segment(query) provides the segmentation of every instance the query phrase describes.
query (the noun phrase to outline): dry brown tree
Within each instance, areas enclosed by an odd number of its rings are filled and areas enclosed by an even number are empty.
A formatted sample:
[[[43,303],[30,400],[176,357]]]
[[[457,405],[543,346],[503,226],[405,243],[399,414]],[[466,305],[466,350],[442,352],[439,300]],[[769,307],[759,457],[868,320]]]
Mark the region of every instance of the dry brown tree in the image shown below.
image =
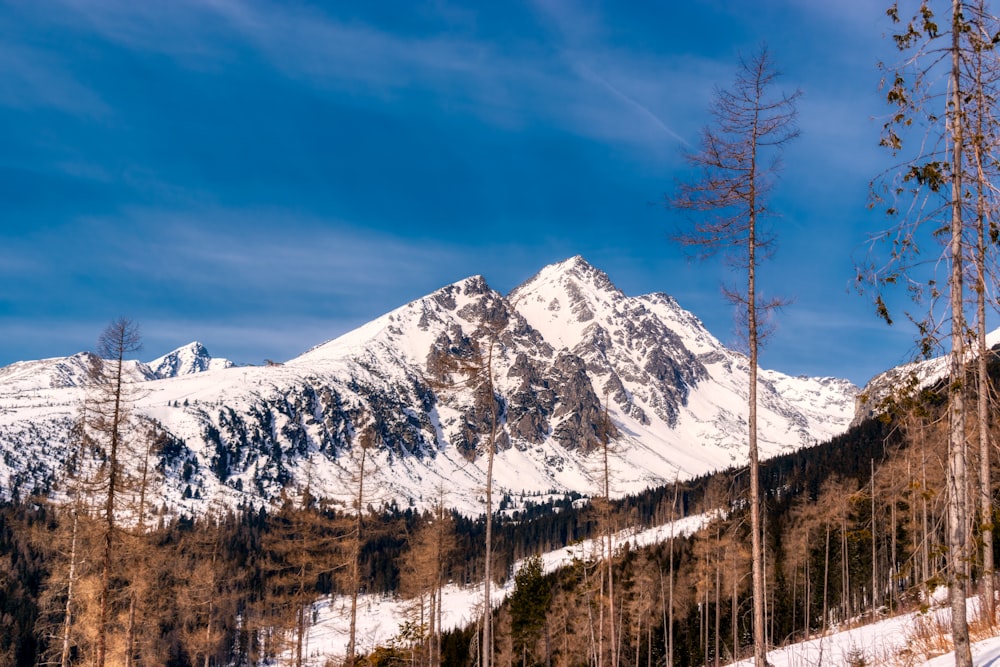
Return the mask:
[[[740,271],[745,282],[742,288],[728,288],[725,294],[737,307],[745,328],[749,367],[748,416],[748,451],[750,482],[754,660],[756,667],[766,667],[764,553],[763,549],[757,432],[757,389],[758,351],[768,313],[781,305],[780,301],[759,299],[757,288],[757,269],[773,250],[774,235],[766,224],[771,212],[768,197],[781,167],[780,157],[783,147],[798,135],[795,104],[799,91],[789,95],[773,92],[778,73],[767,47],[762,47],[752,58],[742,59],[732,89],[717,89],[709,111],[713,122],[702,130],[699,149],[686,157],[696,173],[691,181],[679,184],[676,193],[667,199],[669,206],[689,215],[691,223],[675,235],[675,240],[704,257],[722,254]]]

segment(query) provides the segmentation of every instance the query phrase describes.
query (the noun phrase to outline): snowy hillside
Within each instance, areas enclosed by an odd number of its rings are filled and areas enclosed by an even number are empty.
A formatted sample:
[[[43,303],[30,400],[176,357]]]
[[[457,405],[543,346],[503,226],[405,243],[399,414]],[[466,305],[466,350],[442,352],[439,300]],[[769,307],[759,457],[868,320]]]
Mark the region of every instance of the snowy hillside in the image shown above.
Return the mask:
[[[237,368],[211,357],[196,343],[134,369],[136,414],[157,424],[163,436],[158,468],[166,472],[161,495],[166,506],[197,511],[213,499],[258,504],[275,499],[283,488],[310,485],[314,493],[346,501],[359,428],[371,428],[376,441],[371,502],[426,506],[444,486],[452,503],[470,514],[483,511],[479,498],[485,485],[485,450],[492,411],[499,415],[494,477],[501,492],[516,496],[575,491],[591,495],[599,486],[601,421],[606,408],[615,428],[610,457],[613,493],[619,495],[743,463],[745,457],[746,357],[722,346],[695,318],[664,293],[628,298],[604,274],[578,257],[548,267],[504,297],[478,276],[449,285],[281,365]],[[0,485],[5,493],[24,493],[52,477],[70,448],[69,429],[82,401],[85,354],[66,359],[19,363],[0,370]],[[856,388],[845,380],[791,377],[765,370],[760,377],[760,449],[764,458],[810,445],[845,431],[852,418]]]
[[[388,646],[397,635],[410,615],[413,602],[394,595],[362,595],[359,600],[357,626],[358,646],[362,653],[368,653],[380,646]],[[316,621],[309,631],[308,641],[310,665],[322,665],[326,659],[332,656],[342,657],[348,640],[350,600],[345,596],[324,599],[315,605]],[[476,623],[483,610],[484,590],[483,585],[465,586],[449,583],[442,588],[442,629],[447,630],[464,628]],[[708,515],[694,515],[666,524],[643,530],[630,530],[617,533],[613,539],[614,550],[618,550],[627,543],[634,548],[665,542],[672,537],[689,536],[701,529],[713,517]],[[572,565],[574,560],[599,560],[605,547],[602,536],[540,555],[544,573],[551,573]],[[491,587],[491,599],[494,606],[499,606],[514,590],[514,579],[511,575],[502,585]],[[515,573],[524,565],[522,560],[512,565],[511,574]]]
[[[844,628],[832,627],[825,633],[819,631],[810,639],[770,650],[767,659],[775,667],[799,667],[803,665],[923,665],[928,657],[922,652],[934,643],[918,639],[946,635],[950,626],[950,610],[944,588],[939,590],[924,612],[910,612],[884,618],[870,624]],[[364,654],[393,643],[412,614],[413,602],[391,595],[362,595],[359,600],[357,626],[358,647]],[[316,621],[308,631],[307,664],[319,666],[331,657],[342,658],[348,641],[350,598],[345,597],[323,598],[314,605]],[[468,627],[476,622],[481,614],[484,595],[483,586],[461,586],[451,583],[442,588],[442,627],[446,630]],[[622,531],[614,536],[615,550],[626,543],[638,547],[667,542],[670,538],[695,534],[714,517],[707,515],[696,515],[643,530]],[[599,560],[605,546],[596,540],[586,540],[575,545],[540,554],[544,572],[549,573],[571,566],[574,560]],[[1000,637],[973,644],[974,665],[1000,665]],[[514,592],[514,579],[511,575],[501,586],[491,588],[491,598],[495,608]],[[954,664],[953,654],[945,654],[927,661],[928,666],[939,667]],[[969,598],[967,605],[970,620],[978,617],[978,598]],[[752,657],[731,664],[735,667],[753,667]],[[524,561],[519,561],[510,568],[512,574],[519,570]]]
[[[950,356],[944,355],[938,357],[909,363],[888,370],[873,377],[857,396],[855,423],[878,412],[882,403],[896,391],[928,386],[946,377],[949,371]],[[988,350],[1000,345],[1000,328],[986,335],[986,344]]]

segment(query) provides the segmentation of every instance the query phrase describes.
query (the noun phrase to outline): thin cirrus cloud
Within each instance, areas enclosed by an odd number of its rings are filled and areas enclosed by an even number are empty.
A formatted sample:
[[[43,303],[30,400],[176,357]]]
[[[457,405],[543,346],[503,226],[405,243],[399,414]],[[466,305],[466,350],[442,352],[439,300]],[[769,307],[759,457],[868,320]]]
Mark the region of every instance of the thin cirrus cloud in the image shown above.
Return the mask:
[[[213,5],[238,35],[284,75],[317,88],[349,92],[360,98],[373,97],[379,104],[392,97],[423,90],[432,93],[438,107],[479,116],[482,120],[515,129],[541,122],[594,138],[627,140],[638,144],[649,139],[651,126],[680,142],[684,139],[649,108],[575,57],[568,62],[563,52],[549,48],[518,48],[488,40],[476,40],[456,35],[400,36],[367,25],[348,24],[312,13],[257,10],[240,4],[220,2]],[[617,72],[641,72],[644,78],[671,76],[672,68],[654,68],[609,51],[595,54]]]
[[[399,96],[416,96],[433,104],[439,112],[468,114],[513,132],[539,123],[595,139],[625,141],[638,147],[660,132],[679,142],[684,138],[632,90],[686,90],[699,79],[699,73],[661,61],[642,61],[621,51],[594,44],[585,54],[549,48],[540,34],[526,46],[514,47],[486,38],[475,38],[458,34],[400,35],[358,22],[349,23],[309,10],[218,1],[209,3],[107,3],[96,7],[69,0],[65,4],[75,21],[64,18],[64,29],[77,35],[86,27],[105,41],[136,52],[167,55],[182,67],[204,71],[231,65],[245,52],[255,53],[280,76],[323,94],[336,94],[342,103],[379,107]],[[95,92],[73,78],[69,64],[45,63],[46,58],[20,57],[27,74],[22,79],[33,82],[32,98],[52,104],[64,102],[88,113],[108,110]]]
[[[102,117],[111,113],[110,108],[98,94],[72,76],[66,63],[50,53],[11,41],[6,41],[0,45],[0,65],[4,73],[0,78],[0,107],[4,107],[29,111],[37,109],[54,109],[64,112],[91,117]]]
[[[320,296],[331,298],[355,297],[361,300],[398,288],[402,284],[426,284],[428,268],[450,265],[461,251],[439,242],[422,242],[364,230],[331,221],[306,219],[289,213],[262,211],[201,211],[169,215],[133,211],[132,216],[145,231],[142,235],[119,241],[118,266],[123,273],[140,275],[150,270],[150,261],[159,282],[169,287],[196,289],[216,299],[266,300],[278,304]],[[154,258],[141,251],[151,246],[158,249]],[[107,235],[114,234],[118,224],[113,222],[106,228]],[[253,226],[241,226],[241,220],[253,220]]]

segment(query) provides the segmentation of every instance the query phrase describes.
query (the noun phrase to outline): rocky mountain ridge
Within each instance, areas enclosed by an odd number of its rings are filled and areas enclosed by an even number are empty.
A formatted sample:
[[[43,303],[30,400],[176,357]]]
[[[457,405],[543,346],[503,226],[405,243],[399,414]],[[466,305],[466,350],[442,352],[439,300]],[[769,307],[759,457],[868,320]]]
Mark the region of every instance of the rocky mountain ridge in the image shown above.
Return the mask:
[[[914,361],[887,370],[871,378],[856,396],[855,415],[851,425],[857,424],[867,418],[884,411],[885,402],[903,397],[899,394],[914,391],[934,384],[947,377],[949,371],[950,357],[946,354],[936,357]],[[996,353],[1000,345],[1000,328],[986,334],[986,348]]]
[[[470,513],[483,511],[478,499],[485,484],[485,453],[494,413],[497,421],[494,478],[499,494],[528,497],[572,491],[590,495],[599,489],[601,437],[607,415],[611,423],[610,467],[612,492],[618,495],[739,464],[745,459],[746,357],[721,345],[696,318],[663,293],[630,298],[580,256],[547,267],[506,296],[492,290],[481,275],[465,279],[408,304],[276,367],[235,367],[211,359],[197,343],[135,368],[135,414],[155,426],[160,436],[156,452],[163,506],[175,511],[200,511],[213,501],[257,505],[275,500],[283,489],[309,487],[313,493],[347,502],[362,430],[369,430],[376,444],[371,454],[372,503],[426,506],[443,493],[450,504]],[[86,391],[75,369],[86,356],[0,368],[0,484],[5,495],[23,495],[56,479],[72,444],[69,431]],[[765,457],[807,446],[843,432],[852,419],[856,388],[845,380],[792,377],[765,370],[760,379],[760,450]]]

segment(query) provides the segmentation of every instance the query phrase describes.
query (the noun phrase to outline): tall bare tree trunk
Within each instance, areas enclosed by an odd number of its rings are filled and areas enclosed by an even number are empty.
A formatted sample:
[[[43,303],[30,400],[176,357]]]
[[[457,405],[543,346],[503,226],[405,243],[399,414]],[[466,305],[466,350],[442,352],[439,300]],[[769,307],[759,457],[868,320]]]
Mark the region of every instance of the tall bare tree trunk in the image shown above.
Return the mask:
[[[788,96],[770,94],[770,87],[777,75],[766,47],[762,47],[756,57],[742,61],[732,92],[719,90],[710,111],[718,126],[703,129],[700,151],[688,156],[690,163],[701,171],[700,178],[690,184],[682,184],[677,195],[669,201],[674,208],[705,214],[705,221],[695,225],[694,232],[680,235],[678,239],[682,244],[698,248],[703,257],[718,252],[729,255],[745,272],[746,289],[726,292],[731,301],[745,309],[748,352],[748,445],[753,614],[754,667],[765,667],[767,650],[763,530],[759,464],[757,403],[760,330],[758,311],[772,310],[782,304],[776,301],[759,303],[756,284],[756,267],[772,240],[768,233],[759,229],[760,216],[770,210],[766,203],[768,187],[780,168],[780,161],[774,158],[784,145],[797,136],[795,104],[798,92]],[[757,249],[765,249],[759,258]]]
[[[875,481],[875,474],[874,459],[870,459],[871,473],[871,501],[870,505],[871,517],[871,527],[872,543],[871,547],[872,569],[872,581],[871,604],[872,612],[874,616],[878,606],[877,545],[876,538],[877,533],[876,528]]]
[[[807,550],[804,570],[805,586],[804,611],[804,636],[807,641],[810,639],[811,631],[811,596],[812,594],[810,572],[810,558]],[[808,530],[806,545],[810,544]]]
[[[122,318],[111,323],[102,333],[98,341],[98,355],[91,370],[91,380],[97,415],[94,425],[106,445],[107,486],[104,504],[104,521],[103,552],[101,556],[101,574],[98,601],[99,610],[96,644],[96,667],[104,667],[106,663],[111,603],[111,577],[113,562],[117,504],[121,483],[121,450],[124,424],[126,420],[126,384],[125,355],[140,348],[139,328],[129,320]]]
[[[734,546],[733,551],[733,563],[731,572],[732,584],[731,612],[732,648],[732,657],[734,662],[739,659],[738,615],[738,583],[739,579],[736,575],[738,568],[736,549]],[[793,582],[793,593],[795,586]],[[794,628],[794,619],[792,624]]]
[[[349,666],[354,664],[356,657],[357,606],[360,584],[360,555],[362,540],[364,501],[364,492],[365,470],[368,450],[374,445],[374,435],[366,424],[358,440],[357,446],[361,449],[359,466],[357,473],[357,491],[354,503],[355,516],[351,560],[351,605],[349,627],[349,633],[345,664]]]
[[[149,457],[151,453],[153,435],[150,431],[147,435],[141,473],[139,481],[139,499],[137,507],[137,514],[138,518],[133,541],[134,548],[138,544],[134,556],[138,559],[142,559],[144,550],[141,543],[144,539],[146,530],[145,525],[146,499],[149,481]],[[136,646],[137,610],[139,603],[139,594],[135,582],[130,582],[129,591],[129,607],[126,630],[126,642],[125,667],[132,667],[135,659]]]
[[[756,294],[756,195],[751,193],[749,202],[750,218],[748,237],[747,307],[749,348],[749,384],[748,401],[749,415],[748,422],[750,489],[752,582],[753,595],[754,661],[755,667],[766,667],[767,648],[766,643],[764,603],[765,590],[764,573],[764,558],[762,538],[761,496],[760,492],[757,414],[758,337]],[[751,178],[756,179],[756,146],[751,161]]]
[[[491,334],[487,359],[487,385],[491,416],[487,458],[485,547],[484,568],[484,601],[482,655],[481,667],[490,667],[492,655],[492,608],[491,593],[492,571],[492,508],[493,472],[497,426],[498,419],[493,380],[493,357],[496,334]]]
[[[71,631],[73,620],[73,608],[75,589],[77,561],[77,546],[79,531],[79,508],[74,506],[71,510],[72,514],[72,528],[69,558],[70,563],[68,577],[66,602],[64,613],[61,656],[60,663],[61,667],[70,667],[70,658],[72,645],[71,638]]]
[[[109,431],[108,476],[105,508],[104,550],[102,555],[101,578],[99,602],[99,622],[97,642],[97,667],[104,667],[106,661],[108,628],[110,609],[111,578],[114,533],[115,529],[116,498],[119,484],[119,465],[118,451],[120,442],[122,406],[121,401],[123,360],[121,356],[115,360],[113,419]]]
[[[306,613],[307,605],[300,604],[297,611],[296,636],[295,659],[295,667],[303,667],[304,647],[304,640],[306,629]]]
[[[678,499],[678,479],[675,474],[674,487],[674,491],[671,509],[671,530],[669,552],[669,589],[668,620],[667,643],[667,667],[673,667],[674,645],[674,562],[675,513]]]
[[[827,630],[828,614],[828,595],[829,573],[830,543],[830,528],[828,523],[826,529],[826,545],[824,571],[823,604],[823,620],[822,631],[825,636]]]
[[[611,667],[618,667],[618,643],[616,639],[616,622],[613,571],[614,552],[613,547],[613,530],[611,518],[610,483],[609,456],[609,443],[611,431],[611,426],[607,403],[607,397],[605,397],[605,406],[602,421],[601,436],[603,460],[603,474],[604,516],[606,547],[605,556],[608,587],[608,598],[610,625],[610,651]]]
[[[721,560],[717,551],[715,561],[715,591],[714,640],[714,649],[715,653],[714,660],[715,667],[720,667],[721,655],[721,572]],[[719,529],[717,526],[717,550],[719,543]]]
[[[986,75],[983,50],[978,49],[973,53],[976,81],[976,137],[973,143],[976,174],[976,203],[977,231],[975,262],[977,383],[977,418],[979,449],[979,507],[982,547],[982,561],[981,618],[992,627],[996,621],[995,583],[993,538],[994,516],[992,499],[991,450],[989,419],[991,389],[988,374],[988,352],[986,342],[987,232],[991,225],[987,195],[989,184],[985,165],[988,158],[986,119],[991,110],[984,88]],[[979,13],[985,15],[985,4],[980,2]],[[992,49],[989,55],[996,57]]]
[[[966,609],[966,585],[965,569],[968,562],[966,441],[965,426],[965,337],[963,246],[963,194],[964,99],[961,81],[961,41],[963,20],[961,0],[952,0],[952,15],[950,133],[952,156],[950,255],[951,264],[950,289],[951,323],[951,345],[949,395],[948,502],[948,555],[950,575],[950,600],[956,667],[972,667],[972,660]]]
[[[964,143],[963,93],[961,83],[961,66],[962,4],[960,0],[952,0],[951,93],[951,139],[952,147],[951,218],[951,268],[950,291],[951,313],[951,358],[948,397],[949,436],[948,441],[948,561],[950,573],[951,630],[955,648],[955,667],[972,667],[972,654],[969,642],[969,627],[965,609],[965,569],[968,562],[968,536],[966,531],[967,487],[965,432],[965,333],[963,249],[962,243],[964,231],[962,219],[962,150]]]

